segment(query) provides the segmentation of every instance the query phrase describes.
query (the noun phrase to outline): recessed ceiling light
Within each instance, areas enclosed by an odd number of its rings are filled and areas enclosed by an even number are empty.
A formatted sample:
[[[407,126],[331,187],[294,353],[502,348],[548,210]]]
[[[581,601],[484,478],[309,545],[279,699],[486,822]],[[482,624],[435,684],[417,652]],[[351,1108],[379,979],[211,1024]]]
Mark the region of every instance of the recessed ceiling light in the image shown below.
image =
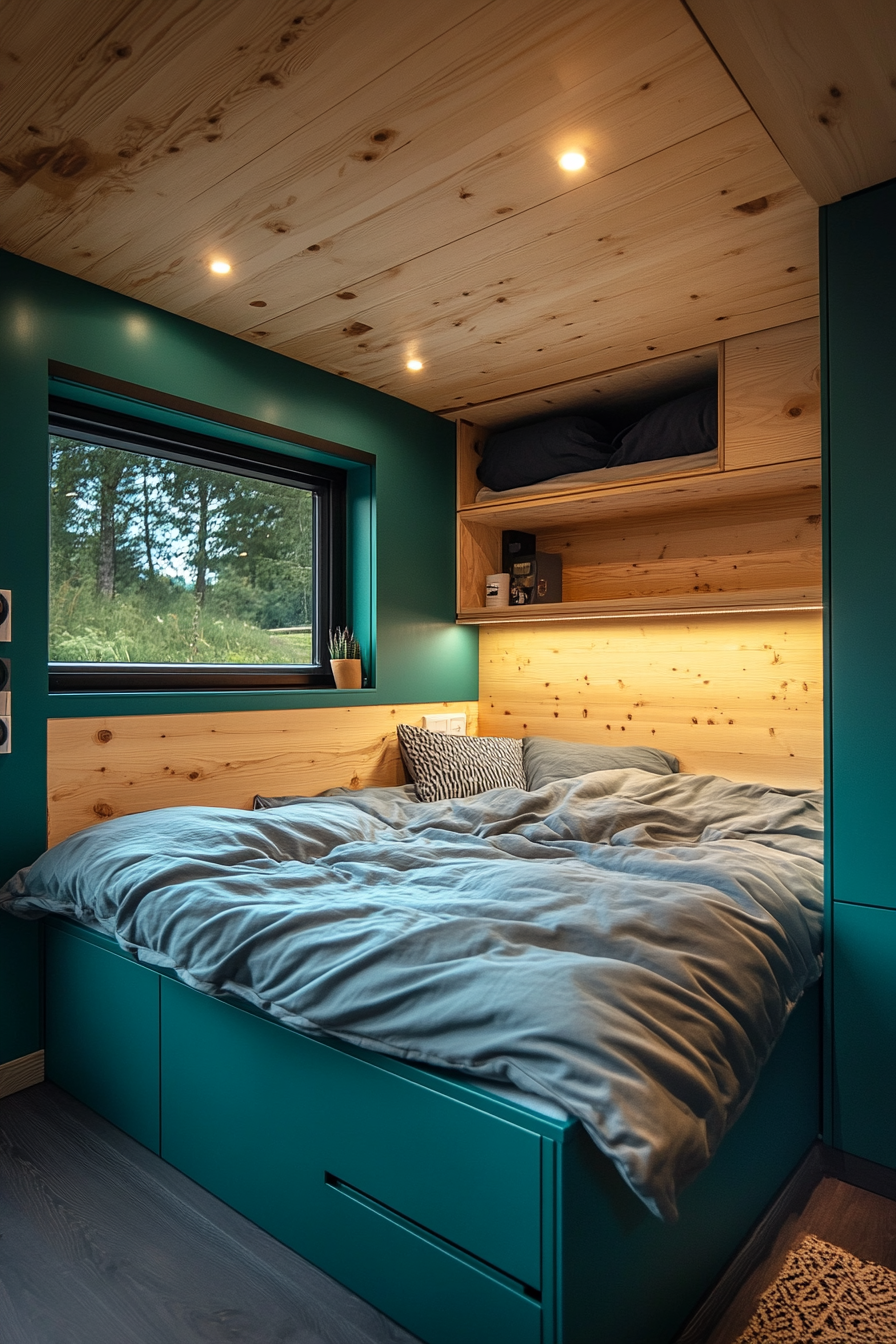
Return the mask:
[[[585,156],[578,152],[571,151],[563,154],[559,160],[559,164],[564,170],[571,171],[577,171],[584,167],[586,162]]]
[[[413,358],[408,361],[406,366],[408,370],[415,371],[419,371],[423,368],[423,364],[421,360]]]
[[[210,268],[213,273],[221,275],[225,275],[231,271],[231,265],[227,262],[223,260],[215,260],[210,264]]]

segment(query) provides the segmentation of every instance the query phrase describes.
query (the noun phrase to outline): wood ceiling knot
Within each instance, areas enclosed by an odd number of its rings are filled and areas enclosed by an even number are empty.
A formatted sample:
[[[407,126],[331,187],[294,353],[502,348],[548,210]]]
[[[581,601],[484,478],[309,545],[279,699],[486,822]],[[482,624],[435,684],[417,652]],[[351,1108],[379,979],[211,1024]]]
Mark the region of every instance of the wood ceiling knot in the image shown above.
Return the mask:
[[[761,196],[752,200],[745,202],[734,207],[736,211],[748,216],[758,215],[764,211],[769,207],[770,201],[769,196]]]

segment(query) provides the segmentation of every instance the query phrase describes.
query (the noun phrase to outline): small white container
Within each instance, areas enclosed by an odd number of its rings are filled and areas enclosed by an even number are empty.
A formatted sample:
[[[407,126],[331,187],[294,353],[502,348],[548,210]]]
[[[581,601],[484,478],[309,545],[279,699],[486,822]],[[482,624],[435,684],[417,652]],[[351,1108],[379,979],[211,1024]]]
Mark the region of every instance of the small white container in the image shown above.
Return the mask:
[[[485,587],[485,608],[509,607],[510,585],[510,575],[505,572],[486,576]]]

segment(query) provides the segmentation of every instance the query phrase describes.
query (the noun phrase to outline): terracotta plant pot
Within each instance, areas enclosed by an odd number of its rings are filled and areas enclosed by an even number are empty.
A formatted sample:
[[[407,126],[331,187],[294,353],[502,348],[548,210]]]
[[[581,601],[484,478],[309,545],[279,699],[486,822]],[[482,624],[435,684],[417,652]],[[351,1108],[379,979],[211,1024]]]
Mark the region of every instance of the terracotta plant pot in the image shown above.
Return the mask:
[[[360,689],[362,684],[361,659],[331,659],[330,664],[337,689]]]

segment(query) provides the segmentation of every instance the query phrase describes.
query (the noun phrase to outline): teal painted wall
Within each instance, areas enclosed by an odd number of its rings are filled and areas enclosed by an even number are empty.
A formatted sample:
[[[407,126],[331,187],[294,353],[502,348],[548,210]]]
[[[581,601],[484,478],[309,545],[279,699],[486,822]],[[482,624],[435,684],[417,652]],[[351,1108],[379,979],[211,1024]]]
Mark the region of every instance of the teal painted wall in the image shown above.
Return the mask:
[[[896,866],[893,862],[893,763],[896,758],[896,715],[893,710],[896,659],[896,180],[850,197],[822,210],[822,282],[828,484],[829,683],[827,688],[829,808],[833,1022],[832,1132],[835,1143],[860,1156],[896,1167],[896,995]]]
[[[12,255],[0,251],[0,587],[13,589],[13,643],[2,647],[13,658],[13,753],[0,758],[0,881],[41,852],[45,843],[46,720],[52,717],[478,699],[477,631],[454,625],[454,426],[409,404]],[[376,687],[358,692],[297,690],[49,695],[47,686],[47,406],[49,361],[55,361],[376,454],[376,520],[372,551],[375,571]],[[0,1063],[38,1048],[37,926],[6,918],[0,927]]]

